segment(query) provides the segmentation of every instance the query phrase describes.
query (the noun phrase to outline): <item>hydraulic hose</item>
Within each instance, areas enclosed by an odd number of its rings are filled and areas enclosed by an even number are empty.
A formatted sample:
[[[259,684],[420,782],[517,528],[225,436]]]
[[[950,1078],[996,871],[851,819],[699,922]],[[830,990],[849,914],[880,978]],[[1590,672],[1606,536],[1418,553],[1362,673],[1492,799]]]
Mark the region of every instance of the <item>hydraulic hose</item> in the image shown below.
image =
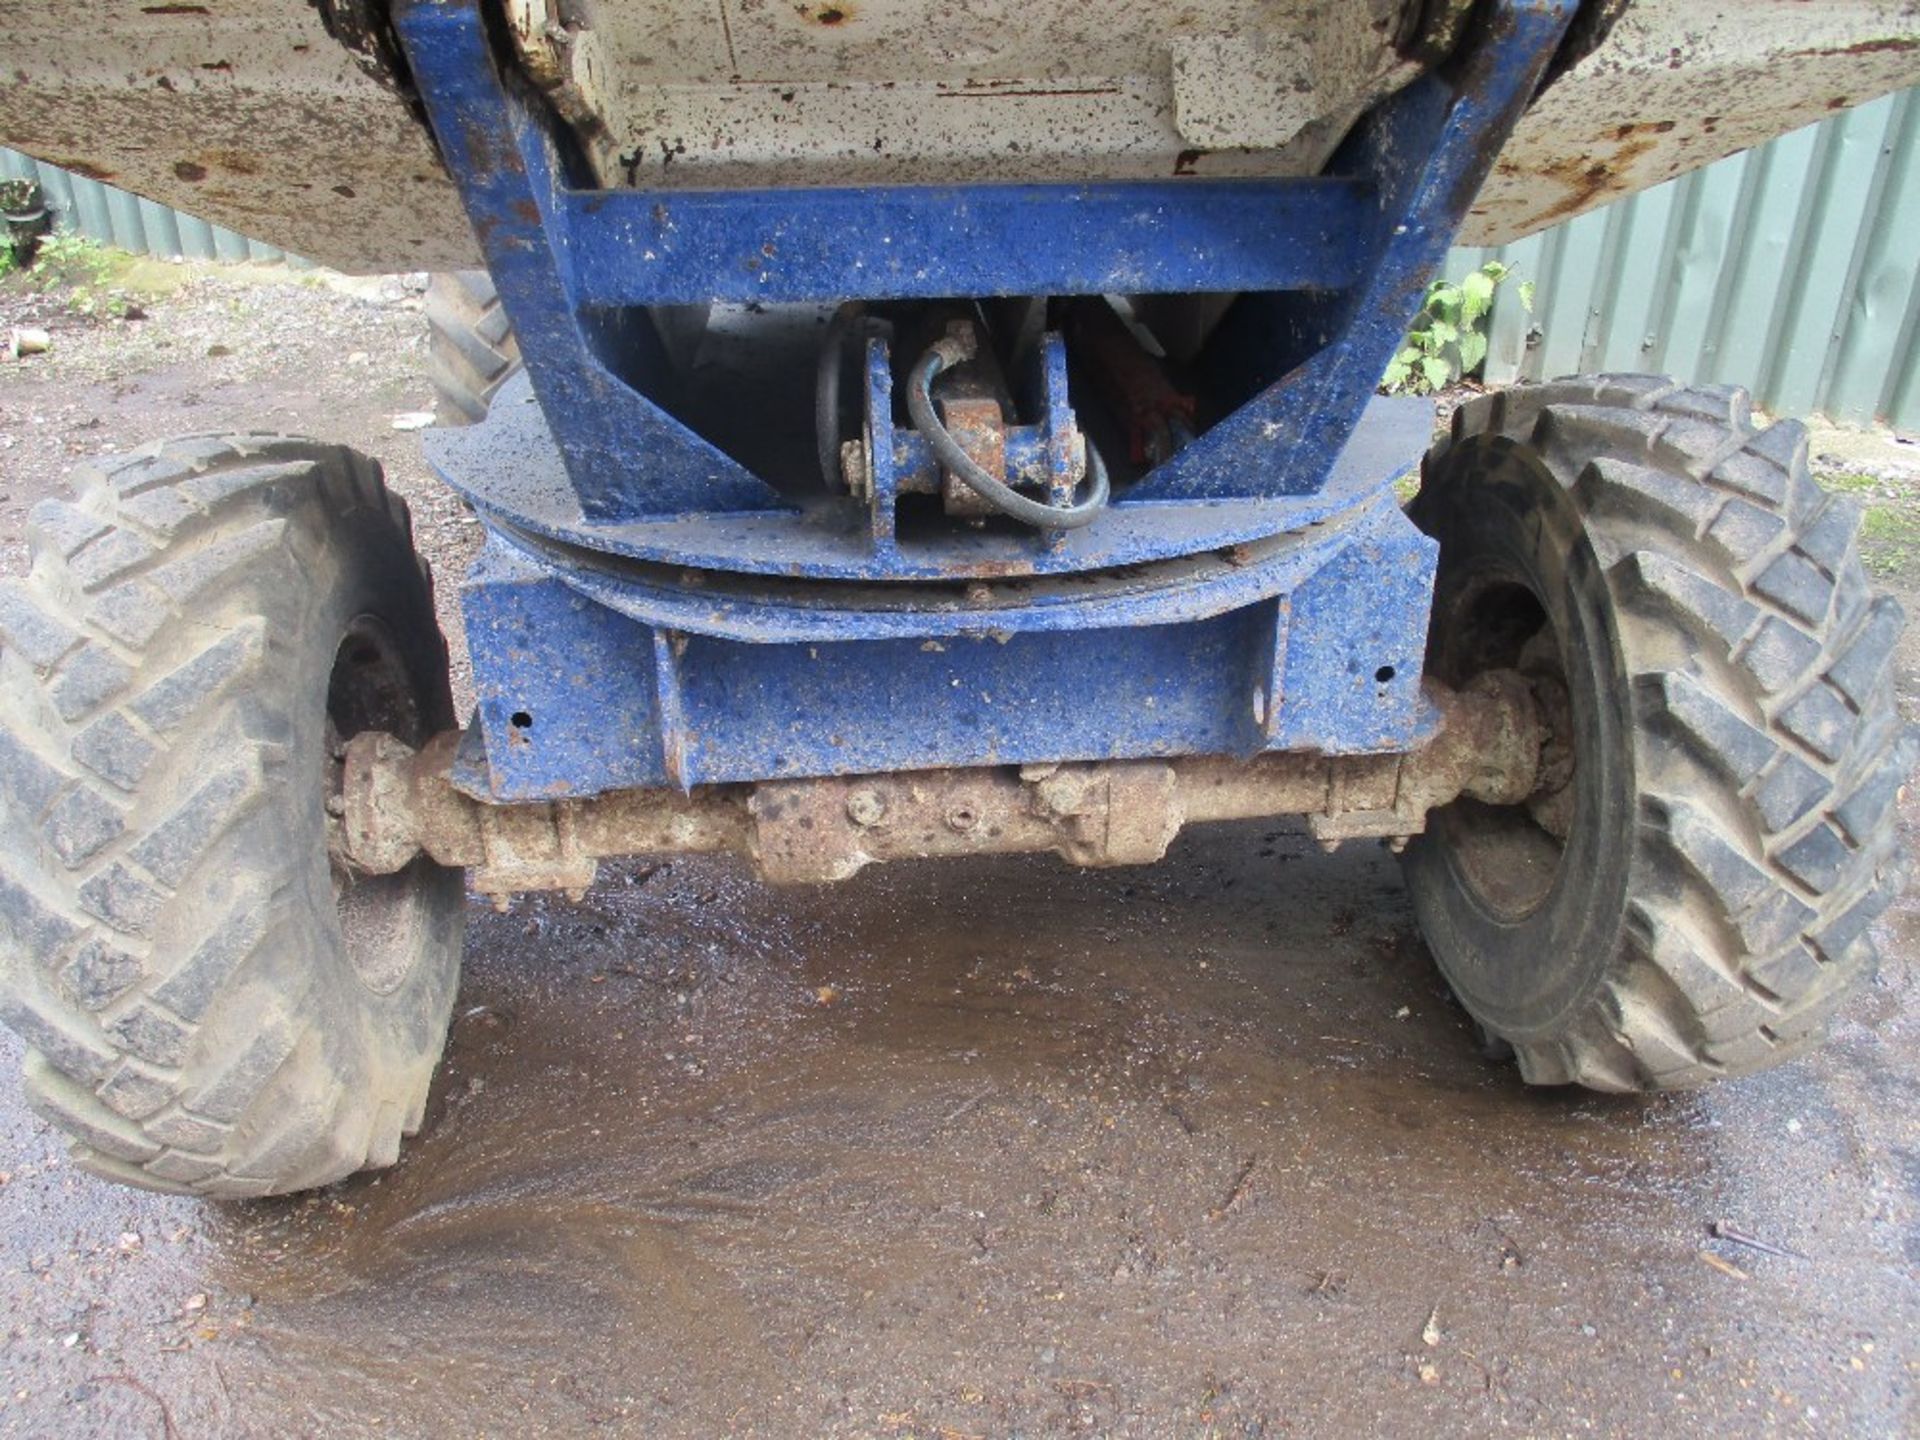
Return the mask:
[[[1087,494],[1084,499],[1063,508],[1024,497],[980,466],[966,453],[938,418],[930,389],[933,379],[950,364],[964,358],[948,340],[931,346],[909,373],[906,401],[910,417],[940,464],[1001,513],[1041,529],[1074,529],[1089,525],[1106,505],[1110,494],[1108,477],[1100,457],[1090,442],[1085,445]]]
[[[814,415],[817,456],[822,478],[830,493],[843,485],[839,453],[840,400],[844,345],[849,328],[865,311],[860,302],[848,302],[838,307],[830,318],[817,360]]]

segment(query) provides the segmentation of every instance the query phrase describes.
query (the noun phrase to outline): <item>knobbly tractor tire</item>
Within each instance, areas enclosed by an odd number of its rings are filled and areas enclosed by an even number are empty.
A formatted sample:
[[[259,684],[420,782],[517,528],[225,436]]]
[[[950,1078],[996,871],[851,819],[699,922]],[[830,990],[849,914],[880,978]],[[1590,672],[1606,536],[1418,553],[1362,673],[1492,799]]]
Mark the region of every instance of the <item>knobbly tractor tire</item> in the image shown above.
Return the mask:
[[[1755,429],[1744,392],[1609,375],[1525,388],[1473,401],[1427,459],[1412,516],[1441,546],[1429,655],[1431,673],[1458,686],[1480,670],[1514,665],[1530,676],[1548,731],[1541,788],[1526,805],[1500,808],[1463,801],[1435,814],[1405,854],[1412,905],[1441,969],[1493,1052],[1511,1051],[1527,1081],[1621,1091],[1678,1088],[1761,1070],[1805,1050],[1877,964],[1870,926],[1895,894],[1900,874],[1894,803],[1916,754],[1895,705],[1890,660],[1904,616],[1893,599],[1872,593],[1856,549],[1857,509],[1809,478],[1803,427],[1790,421]]]
[[[488,272],[482,271],[436,272],[429,280],[425,311],[429,326],[429,374],[436,391],[438,419],[442,425],[469,425],[484,419],[496,391],[521,367],[519,348]]]
[[[69,1135],[80,1168],[143,1187],[226,1198],[292,1192],[395,1161],[402,1135],[419,1127],[457,980],[463,911],[462,876],[421,861],[396,876],[358,879],[329,861],[330,798],[343,741],[363,729],[388,730],[416,743],[452,723],[445,648],[404,505],[385,488],[377,465],[341,447],[271,436],[188,439],[79,469],[74,502],[42,502],[30,517],[31,575],[0,587],[0,1017],[25,1040],[24,1088],[33,1109]]]

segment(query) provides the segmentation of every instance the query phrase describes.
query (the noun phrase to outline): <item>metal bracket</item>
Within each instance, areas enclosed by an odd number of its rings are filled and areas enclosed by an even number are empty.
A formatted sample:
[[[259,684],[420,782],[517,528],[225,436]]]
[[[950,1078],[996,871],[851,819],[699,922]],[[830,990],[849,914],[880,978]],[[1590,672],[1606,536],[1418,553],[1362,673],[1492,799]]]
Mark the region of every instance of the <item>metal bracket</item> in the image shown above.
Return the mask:
[[[1065,342],[1057,332],[1046,332],[1036,347],[1033,359],[1039,414],[1037,423],[1007,425],[1000,400],[988,392],[949,395],[941,401],[950,431],[979,465],[1011,486],[1039,488],[1053,506],[1068,505],[1085,471],[1085,445],[1068,402]],[[863,435],[841,449],[843,478],[850,493],[868,506],[875,549],[883,555],[897,547],[896,507],[902,495],[940,496],[945,514],[977,520],[995,513],[942,466],[925,439],[915,430],[896,427],[893,420],[893,360],[887,341],[875,336],[867,341],[864,369]],[[1059,531],[1039,531],[1031,543],[1056,550],[1065,538]]]

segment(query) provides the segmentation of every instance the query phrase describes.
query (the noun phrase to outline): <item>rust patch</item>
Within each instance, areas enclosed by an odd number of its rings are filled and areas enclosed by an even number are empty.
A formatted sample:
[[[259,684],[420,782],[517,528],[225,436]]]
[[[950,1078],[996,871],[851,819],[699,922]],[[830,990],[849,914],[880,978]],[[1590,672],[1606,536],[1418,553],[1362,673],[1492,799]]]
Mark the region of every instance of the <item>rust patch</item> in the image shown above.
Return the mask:
[[[1608,196],[1623,193],[1633,188],[1634,183],[1628,174],[1640,158],[1656,145],[1655,137],[1675,130],[1677,122],[1661,121],[1619,126],[1615,133],[1616,144],[1611,158],[1569,157],[1546,168],[1542,176],[1563,186],[1567,193],[1552,206],[1540,213],[1539,222],[1543,227],[1584,212]]]
[[[964,453],[991,476],[1002,479],[1006,473],[1005,429],[998,400],[988,396],[950,396],[943,401],[948,428]],[[992,505],[943,468],[941,475],[941,489],[945,511],[950,515],[979,516],[992,513]],[[987,586],[969,586],[969,603],[984,603],[989,598]]]
[[[1587,164],[1576,157],[1553,164],[1544,172],[1544,176],[1561,184],[1568,191],[1557,203],[1541,213],[1540,224],[1549,225],[1582,212],[1596,204],[1620,185],[1605,162]]]
[[[141,6],[141,13],[156,16],[206,16],[210,14],[208,6],[197,4],[156,4]]]
[[[262,173],[263,167],[260,158],[248,152],[230,149],[210,151],[210,158],[221,168],[235,175],[252,177]]]
[[[796,12],[804,19],[823,26],[832,27],[841,25],[856,17],[852,6],[843,0],[830,0],[830,3],[817,5],[801,4],[796,6]]]
[[[103,169],[86,161],[69,158],[57,158],[50,162],[58,167],[91,180],[106,182],[114,179],[114,172]]]
[[[989,83],[937,91],[935,99],[950,99],[1060,98],[1065,97],[1118,95],[1123,93],[1120,87],[1109,85],[1074,87],[1070,86],[1009,88],[1003,85]],[[1186,152],[1196,156],[1204,152]],[[885,88],[894,88],[890,83]]]
[[[1835,50],[1813,50],[1798,52],[1803,55],[1815,55],[1832,54],[1855,56],[1883,53],[1906,53],[1920,48],[1920,41],[1910,37],[1888,37],[1863,41]]]
[[[525,173],[524,159],[510,142],[496,143],[499,138],[488,124],[468,121],[462,125],[462,136],[472,165],[478,173],[484,176],[517,176]]]
[[[175,163],[173,167],[173,174],[181,180],[196,183],[205,180],[208,174],[206,167],[195,162],[183,160]]]

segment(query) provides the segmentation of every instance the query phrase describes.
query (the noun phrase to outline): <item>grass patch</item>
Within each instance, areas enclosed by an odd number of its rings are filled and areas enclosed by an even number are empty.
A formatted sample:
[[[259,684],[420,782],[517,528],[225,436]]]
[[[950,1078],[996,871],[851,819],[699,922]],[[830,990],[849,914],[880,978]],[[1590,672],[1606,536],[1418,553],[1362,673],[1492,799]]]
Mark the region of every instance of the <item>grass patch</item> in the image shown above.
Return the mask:
[[[1818,477],[1822,485],[1828,490],[1855,494],[1876,492],[1885,486],[1886,482],[1873,475],[1856,472],[1836,472],[1822,474]]]
[[[1883,497],[1892,489],[1895,498],[1884,498],[1868,507],[1863,516],[1859,533],[1862,558],[1870,571],[1880,578],[1911,576],[1920,566],[1920,496],[1913,493],[1912,487],[1876,479],[1872,492]]]
[[[63,299],[67,309],[77,316],[119,319],[139,311],[140,303],[176,292],[189,278],[183,267],[117,249],[75,232],[58,232],[41,240],[31,266],[7,274],[3,283],[9,291]]]

